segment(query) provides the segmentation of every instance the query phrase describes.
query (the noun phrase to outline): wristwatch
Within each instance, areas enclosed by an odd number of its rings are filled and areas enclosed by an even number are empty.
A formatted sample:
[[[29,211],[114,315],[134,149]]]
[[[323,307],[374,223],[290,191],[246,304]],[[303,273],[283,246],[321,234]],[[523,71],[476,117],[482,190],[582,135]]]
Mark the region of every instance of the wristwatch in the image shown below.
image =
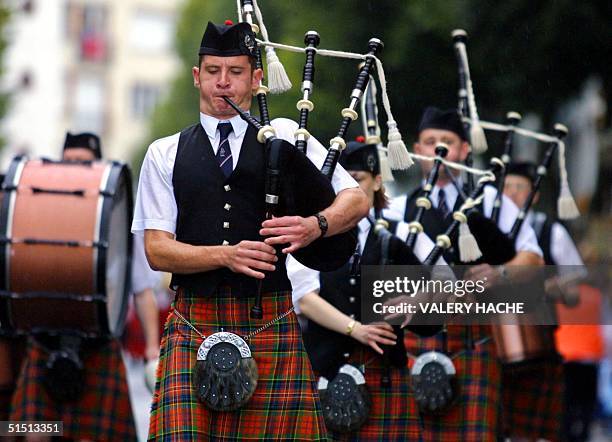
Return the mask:
[[[318,225],[321,231],[321,236],[319,237],[324,237],[327,232],[328,228],[328,223],[326,218],[320,213],[318,213],[314,216],[316,217],[318,221]]]

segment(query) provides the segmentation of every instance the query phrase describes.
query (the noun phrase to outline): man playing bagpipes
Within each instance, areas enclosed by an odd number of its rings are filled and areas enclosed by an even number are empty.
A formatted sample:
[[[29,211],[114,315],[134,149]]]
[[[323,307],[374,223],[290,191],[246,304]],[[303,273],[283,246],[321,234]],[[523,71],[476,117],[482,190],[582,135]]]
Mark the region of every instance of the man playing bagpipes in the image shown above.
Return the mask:
[[[302,343],[298,322],[292,310],[291,287],[285,271],[285,254],[299,252],[348,230],[367,213],[367,199],[352,178],[340,167],[332,175],[331,184],[338,195],[330,206],[304,217],[291,212],[266,220],[267,207],[285,198],[268,192],[268,184],[284,176],[276,173],[267,152],[280,152],[269,147],[224,99],[230,99],[242,113],[249,112],[253,93],[259,89],[263,71],[255,65],[258,48],[251,26],[246,23],[218,25],[209,23],[202,39],[197,66],[193,68],[194,85],[199,91],[200,122],[176,134],[153,142],[143,163],[132,230],[145,236],[146,255],[152,268],[173,273],[172,285],[177,294],[163,334],[158,375],[152,408],[149,439],[156,440],[322,440],[326,435],[312,371]],[[300,189],[284,186],[284,193],[308,190],[315,202],[323,193],[312,185],[318,178],[327,151],[311,136],[307,144],[307,157],[292,147],[281,151],[292,155],[293,170],[315,170],[311,176],[290,177]],[[293,140],[297,124],[287,119],[276,119],[263,132],[275,134],[275,146]],[[261,294],[261,304],[252,318],[249,313],[254,295]],[[335,259],[332,252],[319,258],[322,263]],[[287,201],[286,208],[297,202]]]
[[[332,272],[320,272],[308,268],[292,258],[287,261],[288,274],[294,290],[293,295],[295,307],[309,320],[304,335],[304,341],[316,375],[320,376],[319,387],[325,420],[335,440],[376,441],[384,434],[385,440],[418,440],[421,432],[415,400],[410,390],[410,378],[401,328],[384,322],[368,324],[361,323],[361,275],[361,265],[419,265],[433,247],[431,240],[423,234],[418,237],[413,251],[384,227],[384,220],[375,220],[388,203],[382,180],[379,155],[375,144],[364,144],[362,136],[356,141],[350,142],[339,161],[359,184],[369,198],[370,214],[358,223],[359,243],[352,258],[339,269]],[[349,389],[352,394],[344,395]]]
[[[453,368],[448,364],[446,372],[456,386],[452,394],[430,406],[421,406],[420,410],[423,432],[423,440],[495,440],[502,430],[499,426],[501,395],[501,370],[490,334],[490,327],[449,325],[432,336],[421,336],[411,332],[406,334],[405,340],[407,351],[416,357],[431,351],[446,355],[452,363]],[[470,224],[472,231],[489,262],[506,265],[493,266],[484,262],[473,267],[463,275],[464,279],[481,280],[486,277],[491,285],[504,278],[511,265],[542,264],[542,254],[533,231],[528,225],[522,227],[516,242],[516,254],[497,251],[494,237],[482,242],[489,234],[491,226],[483,220],[477,230]],[[429,157],[436,156],[435,148],[441,141],[449,147],[445,159],[456,162],[463,162],[467,156],[469,147],[464,126],[456,111],[444,111],[434,108],[427,108],[418,127],[418,138],[414,145],[414,152]],[[454,220],[455,213],[464,201],[464,189],[458,171],[441,166],[436,182],[426,186],[431,207],[427,210],[421,210],[421,218],[418,222],[426,234],[434,239],[445,233]],[[413,223],[418,212],[417,202],[424,189],[420,187],[405,195],[395,198],[384,213],[387,218]],[[456,230],[449,237],[450,241],[443,248],[445,261],[460,265],[462,251],[458,246],[462,241]],[[502,232],[509,232],[519,210],[509,200],[504,203],[507,207],[498,223]],[[474,207],[486,216],[490,215],[495,197],[495,188],[484,185],[482,202]],[[429,176],[435,163],[422,160],[421,165],[425,177]],[[397,235],[405,239],[410,233],[405,229]]]

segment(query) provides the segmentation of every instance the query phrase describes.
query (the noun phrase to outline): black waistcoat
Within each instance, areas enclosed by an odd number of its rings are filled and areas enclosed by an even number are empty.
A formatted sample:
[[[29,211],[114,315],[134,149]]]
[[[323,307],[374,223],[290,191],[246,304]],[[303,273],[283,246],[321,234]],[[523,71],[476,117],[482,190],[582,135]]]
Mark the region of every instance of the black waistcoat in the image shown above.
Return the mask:
[[[265,162],[264,147],[256,139],[256,131],[250,127],[246,131],[237,164],[232,174],[226,178],[219,166],[208,137],[200,123],[181,131],[179,140],[172,180],[178,209],[176,235],[178,241],[193,245],[215,246],[225,244],[234,245],[243,240],[262,240],[258,232],[265,217],[264,181],[265,177]],[[193,274],[173,274],[171,286],[180,286],[195,294],[209,297],[219,285],[231,286],[233,296],[243,297],[256,295],[256,280],[225,268]],[[291,286],[286,275],[284,255],[279,254],[275,272],[266,274],[263,285],[263,292],[290,290]]]
[[[346,362],[346,355],[352,352],[357,341],[349,336],[332,331],[310,320],[308,327],[303,336],[305,346],[310,358],[314,370],[330,379],[334,376],[341,365]],[[320,296],[342,312],[350,316],[354,315],[354,320],[361,320],[361,302],[360,279],[350,274],[350,263],[346,264],[336,271],[320,273]],[[381,243],[371,227],[360,261],[360,265],[377,265],[381,263]],[[398,337],[397,343],[394,347],[384,349],[389,352],[391,364],[398,366],[405,366],[407,362],[402,330],[398,327],[394,327],[394,332]],[[396,237],[397,243],[393,240],[389,246],[390,264],[408,264],[397,251],[397,246],[399,241]]]
[[[437,236],[444,233],[453,221],[452,212],[458,210],[462,202],[461,196],[459,194],[452,209],[445,218],[440,210],[433,206],[428,210],[425,210],[421,222],[425,232],[434,242]],[[415,220],[417,210],[416,201],[422,192],[422,188],[420,187],[407,195],[406,205],[404,213],[404,222],[409,223]],[[447,263],[460,263],[458,251],[455,245],[457,242],[458,230],[451,237],[451,247],[444,252],[443,256]]]

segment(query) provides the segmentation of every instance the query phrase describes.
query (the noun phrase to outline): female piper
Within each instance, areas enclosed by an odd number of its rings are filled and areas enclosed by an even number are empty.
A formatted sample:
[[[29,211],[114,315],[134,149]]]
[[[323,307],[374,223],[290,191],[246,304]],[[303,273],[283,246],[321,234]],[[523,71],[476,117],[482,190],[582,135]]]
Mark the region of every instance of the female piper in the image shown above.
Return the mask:
[[[310,320],[304,333],[304,342],[316,375],[321,376],[319,386],[326,423],[334,440],[379,440],[384,431],[386,440],[418,440],[420,430],[416,403],[410,391],[409,373],[401,328],[384,323],[361,324],[360,319],[360,265],[380,265],[383,259],[382,236],[372,224],[373,217],[369,216],[359,221],[358,244],[354,256],[341,268],[332,272],[318,272],[304,266],[290,257],[287,262],[287,272],[293,288],[295,310]],[[358,137],[358,142],[349,142],[339,161],[359,184],[368,197],[372,213],[380,213],[387,203],[381,175],[376,145],[363,143],[363,137]],[[418,235],[414,253],[399,239],[393,236],[388,244],[388,264],[418,265],[434,245],[426,235]],[[351,375],[361,395],[355,401],[355,418],[343,420],[334,419],[334,406],[328,407],[333,401],[334,389],[340,386],[343,373],[345,380]],[[359,380],[365,380],[367,394]],[[360,400],[370,407],[359,407]]]

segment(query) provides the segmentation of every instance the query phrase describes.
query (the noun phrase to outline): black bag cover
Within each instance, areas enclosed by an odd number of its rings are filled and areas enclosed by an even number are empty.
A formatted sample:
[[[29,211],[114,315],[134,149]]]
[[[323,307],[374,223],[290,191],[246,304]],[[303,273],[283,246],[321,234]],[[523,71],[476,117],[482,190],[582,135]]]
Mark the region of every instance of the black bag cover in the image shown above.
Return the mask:
[[[500,265],[505,263],[512,259],[516,253],[514,242],[503,232],[498,227],[495,222],[488,218],[478,211],[472,210],[467,214],[469,228],[474,236],[483,255],[478,262],[484,262],[493,265]]]
[[[267,153],[266,192],[280,196],[275,216],[295,215],[306,217],[314,215],[332,204],[336,195],[330,182],[305,155],[300,152],[290,143],[281,139],[275,139],[266,144]],[[328,237],[317,239],[307,246],[297,251],[292,254],[299,262],[308,267],[320,271],[331,271],[337,269],[348,261],[356,247],[357,233],[355,228],[347,232]]]

